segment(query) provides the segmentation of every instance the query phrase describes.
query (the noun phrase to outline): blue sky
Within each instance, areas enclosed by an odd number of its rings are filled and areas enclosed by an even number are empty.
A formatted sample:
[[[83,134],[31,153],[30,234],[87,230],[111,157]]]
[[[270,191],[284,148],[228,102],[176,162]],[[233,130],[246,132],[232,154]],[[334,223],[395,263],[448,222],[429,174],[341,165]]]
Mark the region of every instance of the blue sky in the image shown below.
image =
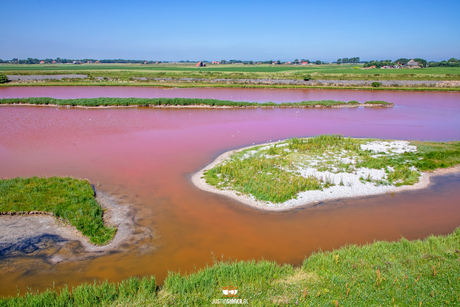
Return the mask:
[[[424,0],[376,1],[334,1],[330,0],[314,1],[303,0],[269,1],[182,1],[178,0],[160,1],[59,1],[43,0],[17,1],[2,1],[0,15],[3,29],[0,33],[0,59],[18,58],[72,58],[170,60],[219,60],[223,59],[260,60],[288,60],[301,59],[334,61],[338,58],[359,56],[362,60],[408,58],[420,57],[430,60],[440,60],[460,57],[460,0],[428,1]]]

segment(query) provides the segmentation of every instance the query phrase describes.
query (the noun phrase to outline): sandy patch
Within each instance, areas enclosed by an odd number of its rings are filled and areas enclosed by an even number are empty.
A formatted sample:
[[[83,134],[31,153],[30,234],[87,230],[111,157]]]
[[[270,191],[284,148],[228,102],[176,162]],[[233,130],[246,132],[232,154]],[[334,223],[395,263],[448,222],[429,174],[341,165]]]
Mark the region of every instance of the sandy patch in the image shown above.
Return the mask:
[[[362,183],[358,186],[336,185],[322,190],[315,190],[300,192],[296,199],[291,199],[282,203],[276,203],[261,201],[250,195],[246,195],[230,190],[222,190],[208,184],[204,178],[204,172],[214,167],[234,154],[240,151],[258,146],[269,146],[279,142],[255,145],[226,152],[217,157],[214,161],[193,175],[191,179],[192,183],[199,188],[205,191],[227,196],[251,207],[266,211],[283,211],[305,206],[311,206],[324,201],[347,198],[367,196],[421,189],[428,187],[430,183],[430,177],[452,173],[460,172],[460,165],[454,167],[443,169],[439,169],[432,172],[422,172],[419,178],[419,182],[413,185],[407,185],[398,187],[385,185],[377,186],[371,183]],[[391,150],[399,153],[401,150],[394,147],[394,144],[385,144],[388,142],[375,142],[365,149],[375,149],[375,152]],[[325,175],[329,175],[335,184],[337,180],[333,177],[341,176],[340,180],[347,184],[347,178],[343,178],[348,174],[336,174],[325,172]],[[406,141],[395,141],[396,144],[403,146],[406,151],[413,151],[412,147],[408,145]],[[379,176],[379,170],[370,169],[368,172],[371,176]],[[363,174],[368,175],[364,169]]]

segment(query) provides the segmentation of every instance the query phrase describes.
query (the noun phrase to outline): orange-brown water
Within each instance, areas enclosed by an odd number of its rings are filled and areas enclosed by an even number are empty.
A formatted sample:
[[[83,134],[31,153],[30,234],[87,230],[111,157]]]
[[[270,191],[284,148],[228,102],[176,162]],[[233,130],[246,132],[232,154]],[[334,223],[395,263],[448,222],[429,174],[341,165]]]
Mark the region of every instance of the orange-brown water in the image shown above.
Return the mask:
[[[87,178],[104,192],[126,196],[136,210],[135,220],[138,226],[153,229],[153,235],[129,247],[129,251],[116,253],[81,261],[52,264],[44,257],[24,256],[0,260],[0,295],[14,295],[17,288],[23,292],[28,288],[42,290],[53,285],[75,285],[95,279],[117,281],[133,276],[155,275],[161,283],[169,271],[190,272],[213,262],[211,254],[240,260],[265,259],[298,264],[316,249],[328,250],[348,244],[362,244],[376,240],[397,240],[403,236],[409,239],[423,238],[430,234],[448,234],[460,225],[460,177],[456,175],[435,178],[435,184],[423,190],[391,195],[327,202],[320,206],[279,213],[269,213],[251,209],[230,199],[199,190],[190,183],[190,175],[210,162],[222,152],[251,144],[298,136],[308,136],[326,133],[338,133],[355,137],[371,137],[400,139],[445,140],[460,139],[460,102],[458,93],[455,99],[441,99],[437,104],[430,101],[399,103],[394,109],[333,109],[297,110],[293,109],[249,110],[156,110],[147,108],[91,110],[30,107],[0,107],[0,177],[56,175]],[[145,246],[158,246],[154,252],[146,251]]]

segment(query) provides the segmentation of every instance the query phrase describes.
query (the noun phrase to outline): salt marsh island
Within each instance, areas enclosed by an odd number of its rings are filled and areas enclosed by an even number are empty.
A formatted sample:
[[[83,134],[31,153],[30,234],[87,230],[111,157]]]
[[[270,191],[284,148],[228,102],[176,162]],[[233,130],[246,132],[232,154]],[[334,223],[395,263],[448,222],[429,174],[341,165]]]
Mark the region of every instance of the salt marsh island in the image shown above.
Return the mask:
[[[266,144],[252,146],[222,154],[212,163],[193,175],[192,182],[203,190],[228,196],[252,207],[269,211],[281,211],[307,205],[312,205],[328,200],[391,193],[412,189],[419,189],[429,186],[430,176],[460,171],[460,142],[421,142],[417,141],[366,139],[347,138],[339,135],[323,135],[310,138],[297,138]]]

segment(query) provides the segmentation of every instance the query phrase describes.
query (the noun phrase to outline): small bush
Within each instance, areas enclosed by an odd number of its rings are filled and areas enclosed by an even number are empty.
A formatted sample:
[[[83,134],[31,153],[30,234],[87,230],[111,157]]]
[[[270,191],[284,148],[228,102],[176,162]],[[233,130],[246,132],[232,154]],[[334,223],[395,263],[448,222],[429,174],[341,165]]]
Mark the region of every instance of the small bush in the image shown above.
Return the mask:
[[[308,81],[312,80],[312,79],[311,75],[307,75],[305,76],[304,77],[304,81]]]
[[[371,86],[377,88],[381,86],[381,83],[379,82],[372,82]]]
[[[0,84],[9,82],[9,80],[7,76],[3,74],[0,74]]]

